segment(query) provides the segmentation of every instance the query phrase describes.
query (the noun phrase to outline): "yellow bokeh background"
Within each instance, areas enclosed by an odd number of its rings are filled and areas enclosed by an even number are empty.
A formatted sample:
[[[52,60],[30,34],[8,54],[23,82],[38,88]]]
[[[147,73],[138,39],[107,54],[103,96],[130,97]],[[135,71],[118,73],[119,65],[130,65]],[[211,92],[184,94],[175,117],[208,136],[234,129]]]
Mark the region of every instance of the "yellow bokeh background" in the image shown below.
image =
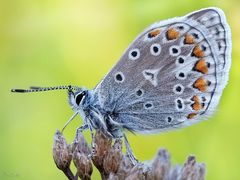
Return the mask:
[[[21,180],[32,179],[67,179],[56,167],[52,158],[52,152],[53,134],[57,128],[62,128],[64,124],[73,113],[67,102],[67,95],[65,91],[57,91],[45,93],[19,94],[10,93],[10,89],[14,87],[69,85],[68,84],[83,86],[92,89],[116,62],[130,42],[146,27],[156,21],[182,15],[198,9],[210,6],[216,6],[222,8],[225,12],[232,31],[233,49],[232,64],[229,83],[223,94],[218,110],[209,120],[190,127],[175,131],[154,135],[138,135],[128,134],[129,140],[136,155],[141,160],[147,160],[152,158],[160,147],[165,147],[170,151],[173,164],[183,163],[189,154],[194,154],[199,162],[205,162],[207,169],[207,179],[230,180],[240,179],[240,114],[239,110],[240,96],[240,63],[239,59],[240,37],[240,0],[203,0],[199,1],[191,0],[124,0],[120,1],[100,0],[71,0],[67,1],[61,0],[54,0],[50,1],[44,0],[17,0],[13,1],[0,1],[0,97],[1,101],[0,106],[0,179],[17,179]],[[65,134],[69,143],[73,140],[76,128],[82,123],[79,117],[66,129]],[[95,171],[92,179],[100,179],[99,174]],[[89,132],[86,136],[90,142]]]

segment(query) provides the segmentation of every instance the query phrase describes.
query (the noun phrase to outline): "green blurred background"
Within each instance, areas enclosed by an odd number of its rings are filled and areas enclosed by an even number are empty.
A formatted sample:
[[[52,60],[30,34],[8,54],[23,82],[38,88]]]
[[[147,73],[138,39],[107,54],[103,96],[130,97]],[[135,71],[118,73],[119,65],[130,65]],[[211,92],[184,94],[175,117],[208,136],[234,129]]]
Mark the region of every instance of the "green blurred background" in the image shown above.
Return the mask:
[[[198,124],[181,130],[169,132],[157,135],[127,135],[135,153],[140,160],[147,160],[152,158],[160,147],[165,147],[170,151],[173,164],[183,163],[189,154],[195,154],[198,161],[206,163],[207,169],[207,179],[230,180],[240,179],[240,115],[239,111],[240,95],[240,64],[239,60],[240,36],[240,0],[198,1],[192,0],[157,0],[153,1],[133,0],[114,1],[84,0],[54,0],[50,1],[44,0],[39,1],[29,0],[2,1],[0,3],[0,97],[1,101],[0,106],[0,138],[1,142],[0,153],[0,179],[66,179],[64,175],[56,168],[52,158],[52,152],[53,134],[57,128],[62,128],[64,124],[73,113],[67,102],[67,95],[65,91],[31,94],[10,94],[10,89],[14,87],[27,87],[31,85],[48,86],[73,84],[93,88],[116,62],[130,42],[146,27],[156,21],[185,14],[198,9],[210,6],[221,7],[225,12],[232,30],[233,42],[233,59],[229,83],[223,94],[220,105],[215,115],[208,120]],[[76,128],[81,124],[79,116],[66,130],[65,134],[69,143],[73,140]],[[99,174],[95,170],[93,179],[100,179]],[[90,140],[88,132],[86,136]]]

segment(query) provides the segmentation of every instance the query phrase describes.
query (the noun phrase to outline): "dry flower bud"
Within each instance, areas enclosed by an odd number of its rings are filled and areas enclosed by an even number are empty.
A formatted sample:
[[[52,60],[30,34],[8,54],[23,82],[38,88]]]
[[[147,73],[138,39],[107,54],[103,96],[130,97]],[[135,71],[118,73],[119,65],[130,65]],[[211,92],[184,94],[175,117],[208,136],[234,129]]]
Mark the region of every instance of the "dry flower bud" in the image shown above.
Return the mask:
[[[110,174],[111,172],[116,173],[120,165],[120,163],[122,159],[122,141],[119,139],[117,139],[114,144],[108,152],[108,153],[105,158],[103,164],[104,172],[105,170],[106,174]]]
[[[145,173],[144,175],[142,167],[139,167],[142,165],[138,165],[134,167],[133,167],[127,175],[126,180],[145,180]]]
[[[205,164],[197,163],[194,156],[189,156],[183,167],[179,165],[175,166],[171,166],[170,160],[170,156],[167,150],[161,149],[158,152],[155,158],[149,163],[140,163],[134,166],[127,155],[123,154],[122,149],[122,141],[118,138],[112,146],[112,139],[99,130],[98,129],[93,140],[92,155],[90,149],[82,133],[78,132],[70,150],[70,148],[62,134],[58,131],[54,134],[53,157],[57,167],[63,171],[69,180],[77,180],[79,176],[83,180],[90,180],[93,170],[91,159],[99,171],[103,180],[151,180],[162,180],[166,179],[173,180],[177,179],[182,180],[188,179],[197,180],[204,180],[205,170]],[[72,158],[77,170],[75,177],[69,167],[71,162]]]
[[[78,175],[81,179],[88,180],[92,179],[91,178],[91,176],[93,169],[91,161],[86,154],[75,151],[73,155],[73,160],[75,167],[76,165]]]
[[[90,179],[93,170],[92,166],[91,159],[89,159],[89,156],[91,152],[86,141],[83,136],[82,133],[77,133],[72,147],[73,153],[73,162],[77,169],[77,173],[80,178],[86,180]]]
[[[82,133],[79,132],[77,133],[72,145],[72,150],[73,152],[76,151],[80,152],[88,156],[88,154],[89,156],[91,152],[90,148],[87,143]]]
[[[200,180],[204,179],[205,170],[205,166],[202,164],[197,163],[195,157],[193,156],[189,156],[183,167],[181,171],[181,179],[189,179]]]
[[[53,152],[53,156],[56,166],[61,170],[63,170],[69,167],[71,162],[72,156],[70,152],[70,150],[69,146],[66,141],[64,137],[59,130],[57,130],[54,136]]]
[[[157,156],[155,158],[152,163],[152,170],[154,178],[155,179],[166,179],[166,178],[168,175],[170,168],[170,157],[169,153],[165,150],[164,149],[160,149],[158,152]]]
[[[64,173],[68,178],[69,179],[74,179],[74,176],[72,172],[69,167],[70,167],[71,159],[72,161],[72,156],[71,152],[70,147],[67,143],[64,137],[59,130],[57,130],[54,136],[53,153],[53,158],[55,163],[58,168],[64,172]]]
[[[94,148],[92,156],[92,160],[94,164],[98,169],[101,173],[103,170],[103,160],[111,147],[112,139],[106,136],[104,133],[99,130],[97,130],[95,136],[93,140]]]

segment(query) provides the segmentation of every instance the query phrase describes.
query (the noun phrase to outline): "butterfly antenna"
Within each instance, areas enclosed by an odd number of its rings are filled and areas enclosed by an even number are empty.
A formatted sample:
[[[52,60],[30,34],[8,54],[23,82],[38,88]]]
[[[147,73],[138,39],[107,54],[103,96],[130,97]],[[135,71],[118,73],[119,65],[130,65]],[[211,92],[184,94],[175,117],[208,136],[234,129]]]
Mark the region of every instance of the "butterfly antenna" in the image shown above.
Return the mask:
[[[47,91],[58,90],[62,90],[67,89],[69,91],[75,90],[79,90],[80,88],[78,86],[74,86],[68,85],[69,86],[64,85],[66,86],[62,86],[48,87],[42,87],[32,86],[28,89],[11,89],[11,92],[20,93],[24,93],[39,92]]]

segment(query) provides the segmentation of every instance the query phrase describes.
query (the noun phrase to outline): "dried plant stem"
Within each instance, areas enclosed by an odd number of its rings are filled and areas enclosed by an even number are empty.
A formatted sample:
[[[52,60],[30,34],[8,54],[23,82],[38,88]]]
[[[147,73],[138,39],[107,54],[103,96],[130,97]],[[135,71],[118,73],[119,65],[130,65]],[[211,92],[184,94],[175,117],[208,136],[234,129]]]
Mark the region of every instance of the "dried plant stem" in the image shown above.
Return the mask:
[[[83,180],[90,180],[93,171],[92,162],[100,173],[103,180],[148,180],[176,180],[174,179],[183,180],[203,180],[205,175],[205,165],[201,163],[197,163],[194,156],[189,156],[183,166],[171,166],[170,156],[166,149],[160,149],[155,157],[151,161],[142,163],[134,166],[133,165],[130,160],[122,151],[122,139],[116,139],[115,142],[100,131],[96,131],[93,141],[94,148],[90,149],[84,137],[81,133],[77,134],[74,141],[71,145],[68,145],[63,135],[58,130],[54,137],[53,154],[54,160],[58,168],[66,175],[69,180],[76,180],[79,178]],[[72,160],[78,172],[74,175],[70,169],[70,164]]]
[[[67,168],[63,170],[63,171],[67,178],[71,180],[72,179],[74,179],[74,176],[71,170],[69,169],[71,168]]]

